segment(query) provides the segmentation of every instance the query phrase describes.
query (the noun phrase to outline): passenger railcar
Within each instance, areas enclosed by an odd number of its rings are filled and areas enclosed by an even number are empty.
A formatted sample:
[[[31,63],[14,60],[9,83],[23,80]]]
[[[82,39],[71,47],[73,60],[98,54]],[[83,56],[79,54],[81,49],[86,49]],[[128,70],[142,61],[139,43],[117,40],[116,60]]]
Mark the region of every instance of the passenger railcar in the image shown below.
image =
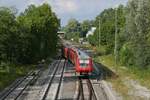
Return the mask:
[[[81,74],[87,74],[92,72],[93,70],[93,65],[92,58],[90,57],[86,54],[80,50],[75,48],[67,47],[63,47],[62,50],[62,56],[69,60],[69,62],[70,60],[72,64],[73,63],[75,67],[76,72],[80,73]]]
[[[78,51],[77,53],[78,57],[77,59],[78,63],[76,64],[79,64],[75,67],[77,72],[84,73],[89,73],[93,71],[93,65],[92,58],[88,56],[88,55],[83,52],[79,50]]]

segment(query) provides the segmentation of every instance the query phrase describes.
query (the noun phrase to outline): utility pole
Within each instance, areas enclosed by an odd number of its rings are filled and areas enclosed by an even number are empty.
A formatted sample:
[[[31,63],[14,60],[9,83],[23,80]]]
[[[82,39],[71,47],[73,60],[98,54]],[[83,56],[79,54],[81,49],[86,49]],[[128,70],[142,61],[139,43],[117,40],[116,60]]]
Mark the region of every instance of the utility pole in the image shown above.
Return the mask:
[[[99,48],[101,44],[101,19],[99,17]]]
[[[118,56],[118,50],[117,52],[118,46],[118,39],[117,41],[118,33],[118,27],[117,22],[118,24],[117,18],[118,20],[117,16],[118,18],[117,13],[117,6],[115,9],[115,46],[114,51],[115,61],[116,73],[118,69],[117,67],[118,63],[117,64]]]

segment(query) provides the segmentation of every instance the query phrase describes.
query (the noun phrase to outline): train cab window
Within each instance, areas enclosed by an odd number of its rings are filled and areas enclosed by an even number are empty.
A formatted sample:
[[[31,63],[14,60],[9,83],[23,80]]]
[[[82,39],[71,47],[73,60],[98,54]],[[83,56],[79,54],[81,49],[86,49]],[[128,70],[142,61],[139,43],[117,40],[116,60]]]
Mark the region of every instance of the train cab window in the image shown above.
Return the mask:
[[[90,61],[86,59],[82,60],[84,59],[80,59],[80,65],[81,67],[85,67],[88,66],[89,62]]]

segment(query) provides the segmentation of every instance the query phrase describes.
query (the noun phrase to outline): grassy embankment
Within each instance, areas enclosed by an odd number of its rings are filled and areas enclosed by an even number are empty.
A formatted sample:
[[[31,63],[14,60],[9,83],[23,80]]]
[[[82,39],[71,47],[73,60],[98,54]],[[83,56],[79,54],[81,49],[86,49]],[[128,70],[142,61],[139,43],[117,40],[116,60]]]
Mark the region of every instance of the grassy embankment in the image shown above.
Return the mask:
[[[99,55],[95,56],[95,60],[99,62],[100,63],[101,63],[106,66],[110,69],[114,71],[119,77],[114,79],[107,79],[108,81],[112,83],[114,89],[123,96],[126,100],[134,98],[133,97],[128,95],[128,93],[129,87],[126,86],[124,82],[126,78],[127,79],[132,79],[138,81],[141,85],[145,86],[150,89],[150,68],[148,69],[144,69],[135,67],[131,67],[123,66],[122,65],[118,63],[118,64],[116,67],[115,64],[114,55],[110,54],[108,55],[102,54],[106,51],[103,48],[99,49],[94,47],[94,49],[98,54]],[[93,47],[89,46],[87,46],[88,48],[93,49]]]
[[[30,71],[33,69],[35,69],[35,66],[29,65],[31,66],[20,66],[12,65],[8,65],[6,66],[2,66],[4,67],[0,66],[0,92],[2,90],[9,85],[15,80],[20,77],[24,76],[25,75]]]

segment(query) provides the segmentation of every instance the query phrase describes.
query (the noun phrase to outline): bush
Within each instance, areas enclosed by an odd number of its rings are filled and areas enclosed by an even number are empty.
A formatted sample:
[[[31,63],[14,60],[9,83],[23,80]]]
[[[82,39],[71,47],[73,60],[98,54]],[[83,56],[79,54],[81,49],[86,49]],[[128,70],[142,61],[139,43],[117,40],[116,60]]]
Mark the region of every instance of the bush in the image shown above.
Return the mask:
[[[150,53],[149,48],[144,46],[141,44],[136,44],[136,45],[130,42],[131,43],[127,42],[129,43],[125,43],[122,47],[120,51],[120,60],[121,64],[125,64],[127,66],[133,66],[131,65],[138,67],[145,68],[143,67],[148,67],[150,64]]]
[[[132,49],[132,45],[129,43],[127,43],[123,45],[120,51],[120,60],[121,64],[125,64],[126,66],[130,66],[134,64],[134,59],[133,61],[134,58]]]

